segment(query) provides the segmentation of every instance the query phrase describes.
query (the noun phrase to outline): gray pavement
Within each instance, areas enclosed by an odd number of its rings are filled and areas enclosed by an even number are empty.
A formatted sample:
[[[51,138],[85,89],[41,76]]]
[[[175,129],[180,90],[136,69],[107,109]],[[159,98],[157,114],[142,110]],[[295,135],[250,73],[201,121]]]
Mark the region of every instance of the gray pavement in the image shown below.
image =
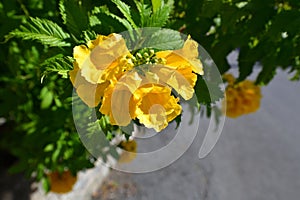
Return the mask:
[[[151,173],[137,174],[123,173],[112,170],[109,176],[99,190],[93,195],[93,199],[164,200],[285,200],[300,200],[300,132],[298,127],[300,123],[299,117],[300,109],[299,103],[300,93],[300,82],[289,82],[287,73],[280,71],[273,81],[267,86],[262,88],[263,97],[261,107],[258,112],[235,119],[226,119],[224,128],[218,143],[210,154],[202,160],[198,158],[199,149],[204,137],[200,130],[192,145],[182,157],[168,167]],[[158,138],[155,142],[163,144],[172,136],[162,136],[166,138],[162,141]],[[202,119],[201,125],[205,129],[207,121]],[[146,143],[138,143],[144,147]]]

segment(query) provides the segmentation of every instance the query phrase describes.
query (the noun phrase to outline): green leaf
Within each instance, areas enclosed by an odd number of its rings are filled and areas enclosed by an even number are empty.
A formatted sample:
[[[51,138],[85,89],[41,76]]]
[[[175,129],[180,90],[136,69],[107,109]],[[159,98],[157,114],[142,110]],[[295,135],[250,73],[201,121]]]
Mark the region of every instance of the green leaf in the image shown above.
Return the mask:
[[[254,57],[250,54],[252,54],[251,48],[250,50],[249,47],[242,47],[240,50],[238,59],[239,75],[238,81],[241,81],[245,79],[252,73],[254,65],[256,60],[251,58]]]
[[[122,127],[122,132],[126,134],[127,135],[131,135],[133,133],[134,129],[133,123],[131,120],[130,125],[129,123],[126,127]]]
[[[51,57],[45,60],[41,65],[41,66],[45,67],[45,71],[43,73],[43,77],[47,75],[48,73],[52,73],[54,72],[62,76],[62,78],[68,78],[68,73],[72,68],[73,70],[73,58],[71,57],[61,57],[62,55],[61,56],[60,54],[53,57]],[[42,80],[41,81],[42,83]]]
[[[125,3],[119,0],[112,0],[112,2],[116,4],[118,8],[125,17],[130,23],[134,29],[138,28],[133,19],[132,18],[130,10],[130,6],[129,6]]]
[[[51,158],[53,162],[57,162],[58,159],[61,151],[61,148],[56,148],[56,149],[53,153]]]
[[[202,104],[209,105],[221,99],[224,95],[219,85],[219,83],[211,82],[207,80],[198,75],[198,76],[195,88],[195,92],[199,103]]]
[[[21,38],[25,40],[36,40],[45,45],[56,47],[70,46],[71,45],[64,40],[70,37],[68,33],[65,33],[63,29],[55,23],[51,21],[46,19],[34,18],[30,18],[30,21],[25,24],[24,26],[22,25],[17,29],[11,32],[6,36],[6,40],[7,40],[13,37]]]
[[[60,0],[59,5],[60,14],[61,14],[63,21],[63,23],[67,26],[68,30],[76,36],[80,35],[82,31],[84,31],[88,29],[89,21],[87,13],[84,9],[83,7],[78,4],[78,1],[72,0]]]
[[[111,13],[106,13],[106,14],[116,20],[120,23],[125,27],[128,29],[126,30],[132,30],[134,26],[130,26],[132,25],[125,19],[121,18],[118,16]]]
[[[178,115],[174,120],[176,123],[176,128],[174,129],[177,129],[180,125],[182,118],[182,114]]]
[[[145,26],[148,27],[161,27],[165,25],[169,18],[169,15],[172,10],[172,6],[165,6],[160,8],[154,13],[152,13],[152,15],[146,19]]]
[[[109,31],[112,32],[116,32],[128,30],[129,31],[133,30],[133,28],[130,23],[130,22],[110,12],[106,6],[102,6],[98,7],[95,7],[92,12],[93,15],[90,16],[90,24],[92,27],[95,26],[100,25],[102,31],[107,28],[112,26],[113,30]],[[120,29],[120,26],[125,28],[121,29]]]
[[[150,16],[152,12],[151,7],[150,5],[144,4],[137,0],[134,0],[134,1],[139,12],[140,17],[141,27],[144,27],[145,26],[145,22]]]
[[[160,50],[169,50],[180,49],[183,45],[183,40],[181,37],[180,33],[177,31],[172,30],[168,29],[161,29],[153,33],[150,37],[146,39],[143,45],[143,47],[148,48],[152,48]]]
[[[51,185],[49,179],[46,177],[42,178],[41,180],[43,188],[44,189],[46,193],[50,191]]]
[[[53,144],[49,144],[44,148],[44,152],[49,152],[54,150],[54,145]]]
[[[276,65],[271,64],[273,63],[267,63],[269,64],[264,64],[262,68],[262,70],[259,74],[256,80],[256,84],[265,85],[267,84],[272,80],[276,73]]]
[[[93,31],[83,31],[83,36],[86,43],[89,41],[94,40],[97,36],[97,34]]]
[[[53,101],[53,93],[46,88],[48,87],[44,87],[42,91],[41,92],[41,100],[42,98],[41,105],[41,109],[46,109],[50,107]]]
[[[162,4],[162,0],[151,0],[153,9],[153,13],[156,13],[157,10],[161,8]]]

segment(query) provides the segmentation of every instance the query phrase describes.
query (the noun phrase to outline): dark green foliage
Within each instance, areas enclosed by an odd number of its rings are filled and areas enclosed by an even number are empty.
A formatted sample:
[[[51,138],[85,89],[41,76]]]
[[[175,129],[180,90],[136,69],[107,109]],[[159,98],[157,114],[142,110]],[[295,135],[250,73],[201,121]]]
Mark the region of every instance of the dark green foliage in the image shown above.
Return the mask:
[[[254,65],[257,61],[261,63],[263,68],[258,78],[257,83],[266,84],[272,79],[275,71],[278,67],[285,69],[290,67],[294,70],[299,70],[299,56],[300,10],[300,2],[295,0],[276,1],[272,0],[260,1],[261,0],[243,1],[239,0],[229,1],[212,0],[208,1],[204,0],[186,0],[188,1],[177,0],[175,3],[175,9],[177,13],[185,12],[180,18],[178,14],[177,20],[181,21],[181,25],[185,25],[184,32],[191,35],[210,53],[221,73],[226,72],[229,68],[228,61],[224,58],[233,50],[238,49],[240,53],[239,60],[239,66],[240,75],[239,80],[243,80],[251,74]],[[178,28],[178,21],[176,25]]]

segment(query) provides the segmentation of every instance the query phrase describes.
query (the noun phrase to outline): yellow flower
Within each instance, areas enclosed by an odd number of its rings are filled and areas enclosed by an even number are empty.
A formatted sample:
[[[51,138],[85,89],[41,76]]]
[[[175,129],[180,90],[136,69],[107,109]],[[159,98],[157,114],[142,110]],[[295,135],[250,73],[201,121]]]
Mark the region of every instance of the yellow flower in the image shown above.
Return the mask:
[[[181,107],[178,103],[179,99],[171,95],[171,89],[165,86],[156,84],[146,84],[136,90],[133,95],[133,100],[135,107],[132,118],[138,118],[140,122],[149,128],[154,128],[158,132],[162,130],[167,126],[169,122],[176,118],[182,111]]]
[[[121,35],[112,33],[108,36],[98,36],[97,39],[88,43],[88,47],[81,45],[74,48],[74,57],[81,71],[82,76],[89,82],[94,84],[98,83],[102,83],[106,81],[108,76],[112,79],[118,79],[114,76],[120,76],[123,69],[132,66],[128,65],[120,64],[126,55],[130,55],[130,53],[126,46],[125,40],[123,39]]]
[[[94,107],[98,105],[100,102],[102,96],[103,96],[105,88],[108,86],[108,82],[106,82],[99,84],[93,84],[89,82],[81,75],[81,71],[79,68],[77,63],[75,61],[74,65],[74,69],[73,70],[69,72],[70,78],[73,85],[76,89],[76,91],[78,95],[82,100],[82,101],[90,107]]]
[[[72,175],[70,171],[65,171],[61,173],[54,171],[56,172],[50,172],[48,175],[50,182],[51,186],[50,191],[57,193],[66,193],[72,191],[73,187],[77,180],[77,177]]]
[[[163,84],[164,83],[170,86],[177,91],[179,95],[183,97],[186,100],[191,99],[194,93],[194,88],[193,88],[195,84],[197,79],[197,75],[193,73],[191,68],[181,68],[176,70],[171,68],[167,66],[159,65],[155,65],[151,67],[150,68],[150,72],[154,74],[158,77],[159,82]]]
[[[115,82],[122,76],[125,70],[129,70],[133,67],[133,63],[126,59],[126,56],[130,55],[124,40],[121,35],[116,34],[112,34],[108,36],[104,36],[100,35],[94,40],[89,42],[87,46],[84,45],[76,46],[73,51],[73,55],[75,60],[74,65],[74,69],[69,73],[71,81],[73,85],[76,89],[78,95],[89,107],[93,107],[97,106],[101,102],[101,98],[104,94],[105,89],[110,83]]]
[[[225,92],[226,96],[226,100],[227,101],[222,103],[224,104],[226,103],[226,115],[229,117],[235,118],[240,116],[246,114],[252,113],[258,110],[260,106],[260,101],[262,96],[261,94],[260,87],[256,85],[251,81],[247,80],[240,82],[236,84],[234,83],[235,81],[234,77],[231,75],[225,75],[224,78],[228,81],[228,85]]]
[[[119,159],[119,162],[122,163],[130,162],[136,158],[137,146],[137,144],[135,140],[130,140],[126,141],[122,141],[120,144],[120,147],[126,151],[123,151]]]
[[[158,58],[165,60],[164,66],[161,65],[153,67],[150,71],[157,74],[161,80],[169,85],[173,88],[186,100],[192,98],[194,91],[194,87],[196,83],[197,79],[197,75],[195,74],[203,75],[203,67],[201,62],[198,57],[199,55],[198,48],[198,44],[194,41],[190,37],[186,40],[182,49],[171,51],[172,50],[156,52]]]

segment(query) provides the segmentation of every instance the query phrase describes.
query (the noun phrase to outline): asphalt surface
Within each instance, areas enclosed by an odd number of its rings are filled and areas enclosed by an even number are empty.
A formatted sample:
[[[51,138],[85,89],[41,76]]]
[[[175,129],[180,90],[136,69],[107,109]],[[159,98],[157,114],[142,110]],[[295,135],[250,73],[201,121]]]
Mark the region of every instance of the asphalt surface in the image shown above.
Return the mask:
[[[169,166],[157,171],[143,174],[124,173],[112,170],[109,176],[96,194],[93,195],[93,199],[163,200],[261,200],[298,200],[300,196],[300,142],[299,119],[300,107],[298,103],[300,96],[300,82],[292,82],[288,80],[289,75],[285,72],[279,70],[277,75],[269,85],[262,88],[263,97],[260,110],[254,114],[246,115],[236,119],[227,119],[220,138],[217,144],[209,155],[203,159],[198,158],[199,150],[203,140],[203,135],[200,130],[192,145],[179,159]],[[155,142],[164,144],[165,140],[172,139],[165,135],[163,141],[158,138]],[[208,120],[202,120],[203,131]],[[145,148],[146,142],[138,143]],[[186,130],[187,133],[193,130]]]

